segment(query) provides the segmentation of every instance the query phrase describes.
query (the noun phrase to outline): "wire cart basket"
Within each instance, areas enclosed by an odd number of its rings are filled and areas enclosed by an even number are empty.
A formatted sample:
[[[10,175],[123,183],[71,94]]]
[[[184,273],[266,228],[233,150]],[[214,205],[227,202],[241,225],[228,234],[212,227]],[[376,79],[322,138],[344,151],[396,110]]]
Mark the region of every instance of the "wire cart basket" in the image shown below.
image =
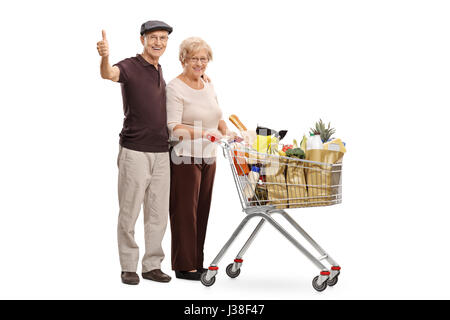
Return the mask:
[[[243,257],[264,224],[268,222],[286,238],[320,270],[319,276],[314,277],[312,284],[314,289],[320,292],[337,283],[341,268],[337,262],[305,232],[303,228],[287,213],[285,209],[336,205],[342,202],[342,159],[334,163],[313,161],[302,159],[261,153],[237,143],[222,140],[218,142],[223,150],[224,157],[228,160],[242,207],[246,215],[217,255],[211,263],[208,269],[201,274],[201,283],[206,286],[212,286],[215,282],[215,278],[218,271],[218,264],[233,242],[250,220],[257,217],[261,218],[259,222],[237,255],[233,262],[226,267],[226,272],[229,277],[234,278],[238,277],[243,263]],[[312,246],[319,254],[318,258],[306,249],[271,216],[278,213],[287,220]],[[325,259],[331,267],[326,266],[322,263]],[[250,166],[254,172],[249,173]]]

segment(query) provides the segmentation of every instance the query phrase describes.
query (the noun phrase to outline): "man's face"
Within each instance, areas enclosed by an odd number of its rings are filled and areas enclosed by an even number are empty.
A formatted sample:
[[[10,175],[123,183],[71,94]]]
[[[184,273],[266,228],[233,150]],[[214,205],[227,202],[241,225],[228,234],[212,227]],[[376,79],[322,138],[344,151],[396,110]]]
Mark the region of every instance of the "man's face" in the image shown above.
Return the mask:
[[[147,33],[143,36],[141,36],[141,41],[147,54],[153,58],[159,59],[165,51],[167,45],[168,37],[168,32],[163,30],[158,30],[151,32]]]

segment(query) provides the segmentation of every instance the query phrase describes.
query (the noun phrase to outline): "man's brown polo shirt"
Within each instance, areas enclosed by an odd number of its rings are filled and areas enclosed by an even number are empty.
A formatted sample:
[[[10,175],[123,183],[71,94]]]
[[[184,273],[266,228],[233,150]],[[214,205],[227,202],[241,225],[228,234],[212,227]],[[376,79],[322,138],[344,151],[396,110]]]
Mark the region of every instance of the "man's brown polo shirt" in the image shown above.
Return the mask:
[[[169,147],[168,140],[169,139],[167,125],[165,81],[164,81],[160,64],[158,70],[144,59],[139,53],[135,57],[127,58],[114,65],[120,68],[120,76],[119,80],[122,90],[124,117],[123,128],[120,134],[120,145],[126,148],[138,151],[149,152],[168,152]]]

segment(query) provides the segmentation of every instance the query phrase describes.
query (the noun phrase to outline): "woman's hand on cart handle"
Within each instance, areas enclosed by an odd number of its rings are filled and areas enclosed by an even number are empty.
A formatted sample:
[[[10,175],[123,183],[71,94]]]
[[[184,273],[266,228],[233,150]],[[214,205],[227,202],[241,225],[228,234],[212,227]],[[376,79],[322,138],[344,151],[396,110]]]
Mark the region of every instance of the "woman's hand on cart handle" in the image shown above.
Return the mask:
[[[217,143],[223,140],[229,143],[236,142],[238,143],[243,141],[243,138],[240,137],[236,134],[227,136],[223,136],[219,133],[210,132],[206,132],[205,134],[205,138],[210,141],[213,142],[217,142]]]
[[[228,143],[235,143],[233,142],[239,143],[243,141],[244,140],[240,137],[237,137],[233,139],[230,139],[225,137],[222,139],[218,139],[216,136],[208,134],[206,138],[210,141],[212,142],[216,142],[225,141]]]
[[[216,142],[217,140],[217,139],[214,135],[208,134],[207,134],[206,138],[210,141],[212,142]]]
[[[208,140],[212,142],[218,142],[224,137],[219,133],[221,132],[204,131],[203,134],[204,137]]]
[[[228,142],[235,142],[239,143],[243,141],[244,139],[237,134],[237,133],[233,131],[230,131],[226,134],[228,134]]]

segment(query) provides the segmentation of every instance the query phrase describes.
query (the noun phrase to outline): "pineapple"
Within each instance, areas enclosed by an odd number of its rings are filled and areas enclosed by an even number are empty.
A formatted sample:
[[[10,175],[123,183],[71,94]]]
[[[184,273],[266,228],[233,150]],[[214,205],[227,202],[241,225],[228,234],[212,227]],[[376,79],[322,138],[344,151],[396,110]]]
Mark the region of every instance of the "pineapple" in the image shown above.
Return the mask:
[[[311,128],[310,130],[312,130],[309,132],[315,135],[319,134],[323,143],[327,142],[332,136],[335,132],[336,131],[335,129],[330,127],[330,123],[328,123],[328,127],[327,128],[321,119],[317,122],[315,124],[315,128]]]

